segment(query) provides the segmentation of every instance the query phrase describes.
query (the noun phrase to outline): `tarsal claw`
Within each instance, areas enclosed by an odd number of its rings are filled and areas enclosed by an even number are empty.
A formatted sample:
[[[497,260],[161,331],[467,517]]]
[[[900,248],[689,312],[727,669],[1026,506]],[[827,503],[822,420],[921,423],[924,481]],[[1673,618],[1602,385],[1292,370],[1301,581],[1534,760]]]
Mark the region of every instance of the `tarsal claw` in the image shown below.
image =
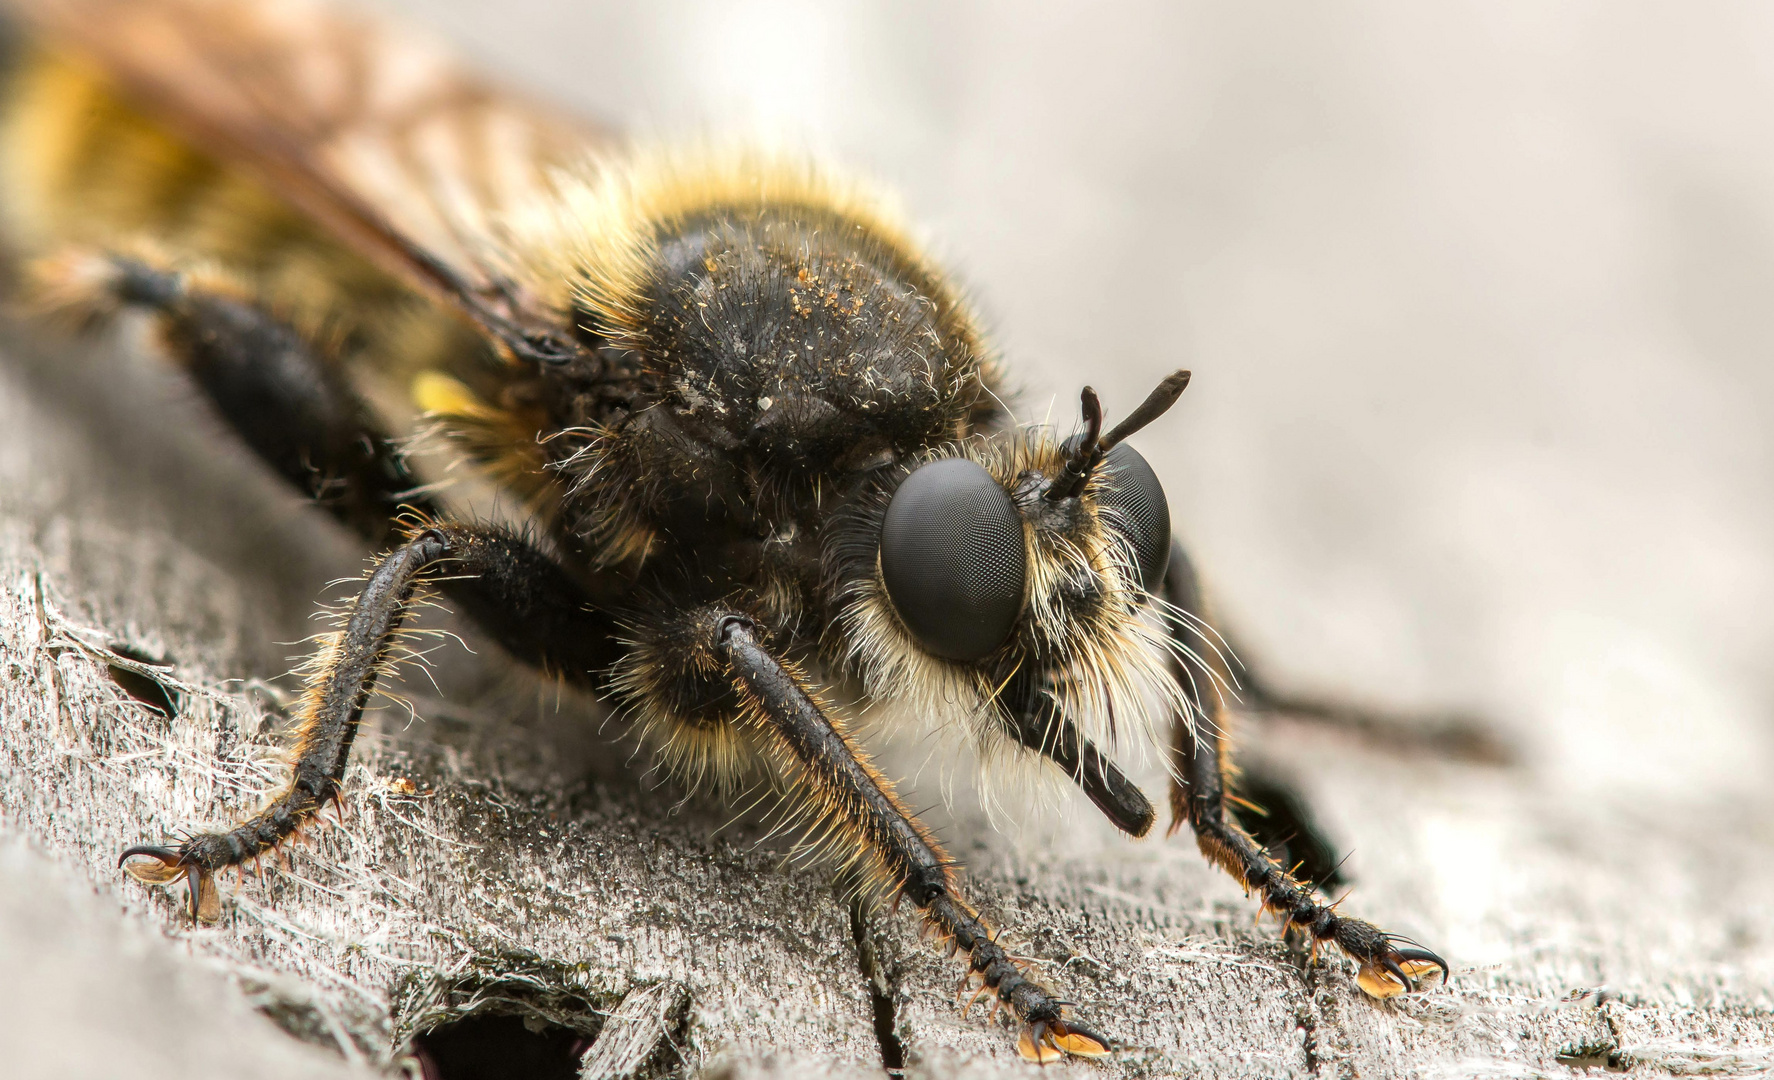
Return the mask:
[[[215,923],[221,916],[220,896],[212,874],[189,861],[179,852],[163,847],[148,845],[137,845],[127,849],[119,856],[119,865],[134,879],[149,885],[169,885],[183,878],[188,882],[190,911],[193,919],[203,923]]]

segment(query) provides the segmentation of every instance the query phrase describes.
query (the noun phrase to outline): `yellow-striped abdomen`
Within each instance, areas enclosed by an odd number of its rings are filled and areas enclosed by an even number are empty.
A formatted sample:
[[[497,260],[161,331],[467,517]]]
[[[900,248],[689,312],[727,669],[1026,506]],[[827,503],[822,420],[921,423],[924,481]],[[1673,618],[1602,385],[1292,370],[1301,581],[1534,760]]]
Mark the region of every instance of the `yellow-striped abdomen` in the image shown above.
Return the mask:
[[[331,238],[254,177],[197,150],[124,100],[102,74],[76,59],[37,50],[24,55],[7,77],[0,107],[0,217],[11,254],[30,260],[73,248],[152,255],[159,261],[226,282],[295,327],[319,347],[404,386],[416,372],[435,366],[461,371],[484,350],[480,337],[454,313],[442,310]]]

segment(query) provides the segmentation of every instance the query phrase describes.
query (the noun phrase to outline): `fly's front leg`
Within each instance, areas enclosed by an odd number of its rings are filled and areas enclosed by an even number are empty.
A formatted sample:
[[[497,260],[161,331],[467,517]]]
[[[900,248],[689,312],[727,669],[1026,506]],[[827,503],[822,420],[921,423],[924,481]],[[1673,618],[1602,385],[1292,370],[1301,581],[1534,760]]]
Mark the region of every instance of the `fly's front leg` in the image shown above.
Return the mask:
[[[680,723],[692,724],[721,717],[747,731],[768,759],[821,816],[821,826],[842,837],[872,866],[888,890],[913,902],[933,928],[967,956],[969,969],[1023,1024],[1017,1048],[1028,1060],[1051,1061],[1066,1053],[1091,1057],[1108,1051],[1109,1040],[1064,1015],[1063,1003],[1046,988],[1028,978],[963,898],[949,858],[927,828],[899,802],[891,782],[881,776],[819,700],[798,666],[777,657],[762,641],[755,622],[728,609],[704,608],[672,621],[653,641],[641,641],[622,680],[629,694],[644,696],[643,707],[677,709]]]
[[[138,881],[169,884],[183,877],[189,885],[193,917],[211,922],[219,916],[219,901],[213,879],[216,872],[273,851],[311,821],[329,801],[335,800],[363,709],[396,638],[420,574],[449,553],[449,543],[438,531],[428,530],[386,556],[368,578],[343,629],[329,642],[302,704],[296,759],[288,786],[248,820],[230,830],[193,835],[176,849],[143,844],[126,849],[118,860]]]
[[[591,608],[586,591],[542,553],[522,541],[493,529],[440,523],[424,529],[382,558],[365,582],[342,629],[325,644],[301,703],[295,757],[288,784],[248,820],[228,830],[196,834],[176,847],[137,845],[124,850],[119,861],[134,878],[150,883],[188,882],[193,916],[208,922],[219,917],[220,905],[214,881],[216,872],[268,855],[310,823],[328,803],[340,799],[340,786],[364,707],[385,668],[424,572],[436,568],[451,577],[443,586],[519,659],[586,682],[610,660],[611,626],[606,616]]]
[[[1445,984],[1450,971],[1445,961],[1432,952],[1362,920],[1340,914],[1308,885],[1297,880],[1229,816],[1225,809],[1226,779],[1231,767],[1224,733],[1230,718],[1215,684],[1224,685],[1225,674],[1207,660],[1218,652],[1190,646],[1188,626],[1179,620],[1172,625],[1179,646],[1176,676],[1198,705],[1194,724],[1178,721],[1173,724],[1171,803],[1174,829],[1188,822],[1204,855],[1261,897],[1265,909],[1278,912],[1288,924],[1310,936],[1314,953],[1323,942],[1337,945],[1359,963],[1358,984],[1369,995],[1382,999],[1419,988],[1419,981],[1436,971]],[[1164,586],[1166,600],[1182,613],[1201,620],[1204,609],[1195,572],[1180,544],[1174,544]]]

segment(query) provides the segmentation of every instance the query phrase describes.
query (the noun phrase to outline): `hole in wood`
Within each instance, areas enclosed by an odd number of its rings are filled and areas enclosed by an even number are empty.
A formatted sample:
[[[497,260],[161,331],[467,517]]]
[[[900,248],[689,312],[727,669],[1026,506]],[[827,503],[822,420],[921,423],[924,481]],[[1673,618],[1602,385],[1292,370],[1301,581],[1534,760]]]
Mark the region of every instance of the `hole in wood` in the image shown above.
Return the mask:
[[[582,1058],[593,1038],[572,1029],[529,1016],[479,1014],[432,1029],[416,1037],[412,1048],[425,1080],[578,1080]]]
[[[116,664],[107,664],[107,674],[112,681],[131,698],[168,718],[175,716],[178,710],[177,696],[161,683],[136,669]],[[168,663],[165,659],[151,656],[130,647],[113,643],[110,647],[111,651],[122,658],[142,664],[159,666]]]

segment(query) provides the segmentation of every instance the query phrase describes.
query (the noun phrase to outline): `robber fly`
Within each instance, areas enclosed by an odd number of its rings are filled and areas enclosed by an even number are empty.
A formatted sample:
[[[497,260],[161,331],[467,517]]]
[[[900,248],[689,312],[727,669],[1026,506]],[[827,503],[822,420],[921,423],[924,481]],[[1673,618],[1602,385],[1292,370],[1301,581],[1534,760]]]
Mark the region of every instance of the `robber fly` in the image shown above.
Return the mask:
[[[611,702],[691,788],[758,771],[883,894],[904,899],[1020,1022],[1018,1050],[1032,1061],[1103,1054],[1113,1045],[1008,955],[968,901],[954,862],[858,746],[832,686],[1051,764],[1130,836],[1149,832],[1156,809],[1111,759],[1113,733],[1167,722],[1173,821],[1295,931],[1354,957],[1365,992],[1387,998],[1448,967],[1433,953],[1336,910],[1271,856],[1228,815],[1222,661],[1211,646],[1194,572],[1172,535],[1163,487],[1129,438],[1161,417],[1188,383],[1180,370],[1117,420],[1085,388],[1080,429],[1067,437],[1008,420],[998,358],[967,302],[876,191],[812,160],[755,151],[632,149],[601,129],[484,84],[404,35],[328,8],[257,0],[18,0],[36,43],[15,60],[0,129],[7,234],[26,292],[42,311],[91,325],[127,309],[148,314],[161,348],[270,467],[383,550],[339,629],[312,661],[288,783],[246,821],[169,846],[130,846],[119,860],[139,881],[187,884],[195,917],[217,917],[216,873],[273,852],[336,800],[359,719],[417,594],[438,589],[513,656]],[[428,424],[523,505],[532,524],[521,532],[458,520],[400,450],[405,435]]]

